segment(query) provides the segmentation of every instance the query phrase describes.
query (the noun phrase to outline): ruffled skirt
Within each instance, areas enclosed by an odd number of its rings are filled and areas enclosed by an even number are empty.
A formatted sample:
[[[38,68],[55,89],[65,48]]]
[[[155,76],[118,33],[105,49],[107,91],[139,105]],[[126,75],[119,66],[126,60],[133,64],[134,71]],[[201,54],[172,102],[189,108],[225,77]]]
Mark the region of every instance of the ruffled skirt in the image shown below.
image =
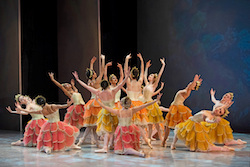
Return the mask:
[[[146,107],[148,119],[150,121],[147,123],[151,124],[160,123],[164,121],[163,114],[159,107],[160,106],[156,103],[155,103],[151,105],[147,107]]]
[[[58,151],[70,149],[72,145],[74,145],[76,137],[79,135],[79,129],[74,126],[72,126],[60,121],[56,122],[46,122],[42,127],[39,135],[37,141],[38,142],[37,147],[40,151],[44,151],[45,148],[50,148],[54,151]]]
[[[217,123],[212,123],[202,122],[202,125],[207,126],[205,127],[209,128],[209,133],[208,131],[209,137],[210,137],[212,142],[215,143],[219,144],[223,144],[229,141],[234,139],[232,133],[233,131],[230,126],[230,122],[222,118],[221,117],[221,121]]]
[[[97,118],[99,112],[102,108],[100,106],[96,101],[95,99],[90,99],[85,105],[84,120],[84,125],[85,127],[92,126],[96,126]]]
[[[73,126],[75,126],[79,129],[83,127],[84,123],[84,105],[80,104],[78,105],[70,105],[72,106],[68,107],[67,112],[64,118],[64,122]]]
[[[140,126],[142,126],[147,125],[149,121],[148,118],[147,114],[147,110],[145,108],[133,114],[132,120],[133,124]],[[143,105],[143,102],[139,101],[132,101],[132,103],[131,107],[135,107]]]
[[[114,152],[117,154],[124,154],[125,150],[131,148],[138,151],[140,147],[139,140],[140,136],[140,132],[138,127],[135,125],[133,124],[129,126],[118,126],[116,129],[115,134],[115,138],[114,142],[115,142]]]
[[[101,110],[98,115],[97,125],[97,129],[96,131],[99,136],[100,136],[107,133],[114,133],[119,121],[118,120],[117,116],[115,115],[114,115],[105,109],[101,109]]]
[[[46,123],[47,120],[43,119],[39,119],[35,120],[30,120],[26,126],[25,129],[24,136],[23,140],[24,146],[30,147],[38,145],[37,144],[37,139],[39,135],[40,131],[41,128],[44,123]]]
[[[182,122],[185,122],[191,115],[192,117],[192,111],[188,107],[181,105],[171,105],[165,119],[165,126],[170,127],[168,128],[174,129],[176,125]]]
[[[175,133],[180,140],[184,141],[185,145],[191,150],[189,151],[209,151],[209,148],[214,145],[213,144],[208,134],[208,128],[204,126],[200,123],[195,122],[190,119],[187,120],[187,121],[180,123],[175,127]]]

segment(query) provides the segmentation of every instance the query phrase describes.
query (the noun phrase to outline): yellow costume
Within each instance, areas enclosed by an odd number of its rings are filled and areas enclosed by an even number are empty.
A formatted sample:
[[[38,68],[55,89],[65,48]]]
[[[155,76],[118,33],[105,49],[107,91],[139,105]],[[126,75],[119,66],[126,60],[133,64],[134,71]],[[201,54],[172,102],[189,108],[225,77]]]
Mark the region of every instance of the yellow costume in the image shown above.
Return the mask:
[[[176,125],[187,120],[191,115],[192,117],[192,113],[191,109],[190,109],[183,104],[185,100],[185,99],[181,94],[179,90],[176,94],[176,95],[173,102],[172,102],[168,112],[165,119],[165,126],[169,127],[170,128],[174,129]]]
[[[114,133],[119,122],[117,116],[112,114],[108,111],[107,110],[102,108],[99,113],[98,116],[97,125],[97,129],[96,131],[99,136],[106,133]],[[109,101],[102,101],[102,103],[106,106],[117,109],[115,106],[114,101],[113,99]]]
[[[186,146],[191,150],[189,151],[209,151],[210,147],[213,146],[214,146],[208,134],[208,131],[209,129],[201,124],[200,122],[204,121],[203,115],[203,111],[201,111],[188,119],[184,122],[178,124],[175,128],[175,133],[179,139],[184,141]]]

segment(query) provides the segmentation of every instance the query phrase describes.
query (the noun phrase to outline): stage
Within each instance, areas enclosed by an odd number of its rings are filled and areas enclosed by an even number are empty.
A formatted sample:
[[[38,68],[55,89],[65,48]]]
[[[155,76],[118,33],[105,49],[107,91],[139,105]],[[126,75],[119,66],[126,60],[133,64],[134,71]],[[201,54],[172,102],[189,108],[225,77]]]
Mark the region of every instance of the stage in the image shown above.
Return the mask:
[[[43,152],[37,151],[36,148],[15,146],[11,146],[10,143],[15,141],[22,137],[22,133],[15,131],[6,131],[0,130],[0,167],[19,166],[32,167],[36,166],[42,167],[46,166],[69,167],[82,166],[86,167],[95,166],[104,166],[108,167],[113,166],[152,166],[156,167],[163,166],[175,166],[179,167],[184,166],[223,166],[229,166],[250,167],[250,134],[236,133],[233,134],[236,140],[239,138],[248,142],[248,144],[244,145],[232,146],[236,150],[233,152],[214,152],[210,153],[190,152],[181,141],[177,141],[177,149],[172,151],[169,146],[173,138],[173,132],[171,131],[169,140],[167,143],[167,148],[160,147],[160,141],[152,141],[153,148],[152,150],[145,145],[140,145],[146,154],[146,158],[136,157],[137,156],[118,155],[114,154],[111,150],[108,154],[93,153],[97,146],[89,144],[90,140],[89,138],[83,146],[81,150],[73,150],[65,152],[53,152],[52,154],[48,155]]]

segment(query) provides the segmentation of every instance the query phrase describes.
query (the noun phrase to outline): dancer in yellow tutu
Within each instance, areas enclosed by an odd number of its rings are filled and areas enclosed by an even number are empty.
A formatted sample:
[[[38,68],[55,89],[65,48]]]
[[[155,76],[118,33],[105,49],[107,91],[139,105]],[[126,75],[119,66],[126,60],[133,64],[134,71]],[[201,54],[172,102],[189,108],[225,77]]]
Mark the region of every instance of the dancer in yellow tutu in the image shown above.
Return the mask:
[[[151,65],[151,60],[150,60],[146,63],[146,67],[144,77],[145,86],[143,90],[143,95],[145,104],[146,103],[148,103],[152,101],[152,97],[154,92],[157,87],[163,72],[165,67],[165,63],[164,58],[162,59],[160,59],[162,66],[160,70],[159,74],[150,74],[148,77],[148,69]],[[156,130],[157,128],[158,135],[161,141],[162,141],[162,137],[160,129],[159,124],[160,123],[164,121],[163,114],[159,107],[160,106],[156,103],[155,103],[151,105],[147,107],[146,107],[148,119],[149,119],[148,126],[148,138],[152,139],[151,138],[152,134],[152,129],[154,123]]]
[[[115,131],[116,127],[118,124],[118,119],[117,117],[106,110],[102,108],[98,114],[97,126],[97,130],[96,131],[99,136],[104,134],[105,135],[104,140],[104,145],[102,149],[96,150],[94,151],[97,153],[107,153],[108,149],[108,144],[112,136]],[[115,96],[116,94],[126,82],[129,76],[129,71],[125,72],[125,79],[117,86],[113,89],[110,89],[110,87],[108,81],[104,80],[101,82],[101,86],[103,90],[101,91],[90,86],[89,86],[79,79],[77,72],[76,71],[72,73],[77,81],[85,88],[94,94],[98,95],[102,102],[103,103],[107,106],[111,107],[112,108],[116,108],[115,105]]]
[[[165,118],[165,125],[164,138],[162,141],[161,145],[164,147],[165,147],[165,143],[167,138],[168,138],[170,132],[170,128],[173,129],[174,129],[176,125],[187,120],[191,115],[192,117],[191,109],[184,105],[184,101],[190,96],[192,90],[198,90],[198,89],[201,84],[202,80],[200,77],[200,75],[195,75],[195,76],[192,82],[189,83],[185,89],[181,90],[179,90],[176,94],[173,102],[172,102],[168,112]]]
[[[208,128],[202,125],[201,122],[204,121],[212,123],[214,122],[218,122],[220,121],[220,117],[226,114],[226,110],[230,105],[230,103],[229,103],[222,106],[218,107],[212,111],[203,110],[199,112],[193,116],[189,117],[189,119],[184,122],[178,124],[175,128],[175,135],[173,141],[171,145],[171,150],[176,149],[176,143],[178,139],[182,140],[189,149],[191,151],[199,151],[203,152],[214,151],[234,151],[234,149],[226,146],[223,147],[215,146],[211,140],[208,134]]]
[[[241,139],[236,140],[235,141],[232,133],[233,131],[230,126],[230,122],[226,120],[223,118],[222,117],[220,121],[216,123],[212,123],[202,122],[202,124],[209,128],[209,135],[213,143],[229,145],[246,144],[247,142],[241,140]],[[216,100],[215,95],[215,90],[211,89],[210,91],[211,97],[212,102],[215,104],[213,108],[214,109],[227,103],[231,103],[233,99],[234,96],[233,93],[229,92],[223,95],[222,99],[220,100]],[[227,116],[229,113],[229,112],[226,108],[226,114],[223,116]]]

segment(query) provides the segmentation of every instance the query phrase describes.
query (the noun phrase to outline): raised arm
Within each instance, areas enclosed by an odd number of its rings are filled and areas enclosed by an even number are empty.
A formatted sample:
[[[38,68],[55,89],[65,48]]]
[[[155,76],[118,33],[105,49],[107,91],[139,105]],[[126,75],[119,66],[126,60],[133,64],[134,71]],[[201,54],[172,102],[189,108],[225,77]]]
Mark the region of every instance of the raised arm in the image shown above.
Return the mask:
[[[189,96],[192,90],[194,90],[195,87],[197,83],[195,82],[199,81],[201,84],[202,80],[200,77],[201,76],[196,74],[192,82],[188,84],[188,86],[183,90],[182,94],[184,98],[190,97]]]
[[[95,56],[91,59],[90,64],[90,70],[93,70],[93,66],[96,60],[96,57]]]
[[[128,79],[129,78],[130,70],[129,68],[125,73],[125,79],[118,85],[113,89],[112,90],[113,93],[115,93],[119,91],[124,85]]]
[[[79,79],[78,73],[75,71],[73,72],[72,73],[78,83],[91,92],[95,94],[96,94],[100,91],[99,90],[94,88],[90,86],[89,86]]]
[[[9,105],[8,107],[5,108],[10,112],[10,113],[24,115],[28,115],[28,113],[23,111],[17,110],[19,111],[13,111]]]
[[[164,82],[161,82],[161,86],[158,90],[154,92],[152,96],[154,96],[160,93],[164,86]]]
[[[64,94],[70,98],[71,98],[71,96],[69,92],[61,85],[63,84],[61,84],[57,81],[54,79],[54,73],[50,72],[48,73],[50,78],[53,83],[61,89],[64,93]]]
[[[22,112],[31,113],[38,114],[43,114],[41,112],[43,111],[41,110],[35,110],[32,108],[28,106],[24,109],[24,108],[21,107],[19,102],[17,102],[15,103],[16,109],[17,112],[21,112],[22,110]]]
[[[121,64],[119,63],[117,63],[117,67],[119,68],[120,72],[120,76],[118,84],[121,84],[122,80],[123,82],[124,76],[123,69]]]
[[[144,63],[141,53],[137,54],[137,55],[141,62],[141,70],[140,77],[138,81],[142,83],[143,83],[144,73]]]
[[[160,100],[160,99],[162,95],[162,93],[160,93],[157,97],[157,99],[156,99],[151,102],[144,104],[140,106],[131,108],[132,109],[132,113],[135,113],[141,110],[146,107],[151,105]]]
[[[116,109],[114,109],[104,105],[103,103],[98,100],[97,96],[96,95],[96,100],[99,104],[101,107],[114,114],[118,115],[118,110]]]
[[[215,92],[217,91],[213,90],[213,88],[211,88],[210,93],[211,97],[211,101],[215,104],[220,100],[216,100],[215,96]]]
[[[108,81],[107,71],[109,66],[112,66],[112,62],[110,62],[105,65],[104,76],[104,80],[107,80]]]
[[[61,104],[51,104],[51,106],[53,109],[57,110],[69,107],[73,102],[73,101],[68,99],[67,102],[67,104],[59,105]]]
[[[154,87],[156,88],[159,82],[164,70],[165,66],[165,59],[163,58],[161,59],[160,59],[162,66],[158,74],[158,76],[155,82],[154,83]]]
[[[144,81],[145,85],[148,85],[149,81],[148,83],[148,77],[147,79],[148,75],[148,69],[152,64],[151,65],[151,60],[150,60],[146,63],[146,67],[144,75]]]
[[[126,56],[124,66],[124,72],[126,73],[127,70],[128,72],[128,63],[131,58],[131,52],[130,54]],[[130,82],[130,79],[128,79],[127,82]]]
[[[100,71],[99,75],[96,79],[96,83],[98,84],[102,81],[103,73],[104,75],[105,65],[105,56],[103,55],[101,55],[101,61],[100,65],[102,66],[99,67]]]

